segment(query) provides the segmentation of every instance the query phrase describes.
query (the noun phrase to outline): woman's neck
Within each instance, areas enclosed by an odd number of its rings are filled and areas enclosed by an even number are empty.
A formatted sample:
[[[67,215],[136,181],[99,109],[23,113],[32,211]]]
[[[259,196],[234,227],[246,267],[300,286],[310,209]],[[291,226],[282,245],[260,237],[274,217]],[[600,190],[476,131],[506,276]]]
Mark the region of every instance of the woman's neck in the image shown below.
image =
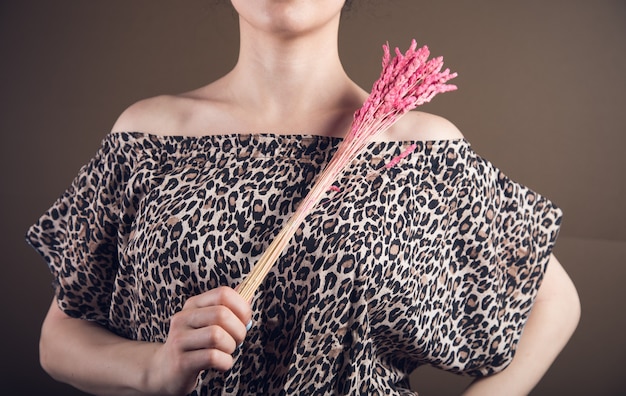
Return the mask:
[[[362,102],[364,92],[354,84],[344,71],[338,52],[337,38],[338,20],[336,24],[332,24],[321,29],[297,36],[266,34],[253,29],[243,22],[241,26],[241,43],[238,61],[234,69],[223,80],[235,102],[252,110],[262,110],[264,115],[280,117],[286,114],[296,114],[326,107],[350,107],[359,106]]]

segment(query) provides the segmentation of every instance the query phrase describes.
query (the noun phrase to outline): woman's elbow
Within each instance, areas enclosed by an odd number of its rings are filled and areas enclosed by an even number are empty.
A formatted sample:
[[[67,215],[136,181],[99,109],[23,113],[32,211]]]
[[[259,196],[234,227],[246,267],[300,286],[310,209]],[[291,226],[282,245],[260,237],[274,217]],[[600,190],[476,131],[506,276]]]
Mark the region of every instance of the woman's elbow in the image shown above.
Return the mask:
[[[42,333],[39,340],[39,361],[40,365],[45,372],[50,376],[55,379],[57,379],[54,373],[54,368],[53,364],[54,360],[49,352],[49,349],[45,340],[43,333],[43,328]]]
[[[65,332],[59,329],[63,322],[62,321],[68,318],[58,307],[56,301],[53,301],[43,322],[39,340],[39,362],[44,371],[53,378],[58,381],[62,380],[59,376],[57,367],[62,359],[57,349],[60,341],[60,337]]]
[[[546,303],[552,305],[552,310],[559,319],[560,327],[564,330],[564,334],[569,338],[578,325],[581,317],[581,303],[578,292],[573,282],[555,256],[551,256],[544,280],[537,297],[537,303]]]
[[[582,312],[581,303],[578,293],[573,283],[572,283],[569,291],[566,298],[569,313],[569,317],[572,329],[572,333],[576,328],[580,320]]]

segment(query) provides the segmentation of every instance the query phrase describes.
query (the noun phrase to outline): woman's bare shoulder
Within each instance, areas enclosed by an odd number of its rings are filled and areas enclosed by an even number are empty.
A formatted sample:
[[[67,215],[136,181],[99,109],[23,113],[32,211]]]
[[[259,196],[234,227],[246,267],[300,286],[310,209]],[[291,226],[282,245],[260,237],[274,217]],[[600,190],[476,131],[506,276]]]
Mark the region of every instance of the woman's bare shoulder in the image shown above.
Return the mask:
[[[182,102],[186,99],[173,95],[161,95],[137,101],[124,110],[117,119],[112,129],[112,132],[146,132],[162,134],[166,131],[175,130],[180,122],[185,116],[185,107]]]
[[[204,87],[196,90],[174,95],[161,95],[141,100],[131,105],[120,115],[112,128],[112,132],[146,132],[159,135],[192,135],[205,132],[206,125],[213,125],[221,123],[221,119],[218,115],[223,113],[223,105],[219,99],[206,93],[207,89]]]
[[[448,140],[463,139],[464,137],[458,128],[451,122],[443,117],[432,114],[419,111],[411,111],[404,115],[394,126],[384,133],[382,139],[386,140],[407,141]]]

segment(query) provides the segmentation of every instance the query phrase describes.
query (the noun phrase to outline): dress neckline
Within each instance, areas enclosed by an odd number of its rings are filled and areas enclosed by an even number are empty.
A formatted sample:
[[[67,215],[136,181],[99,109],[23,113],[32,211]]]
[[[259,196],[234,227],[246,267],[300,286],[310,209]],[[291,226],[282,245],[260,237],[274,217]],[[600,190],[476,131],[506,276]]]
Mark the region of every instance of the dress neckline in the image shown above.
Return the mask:
[[[158,134],[149,132],[137,131],[116,131],[108,133],[111,138],[117,135],[126,138],[130,137],[137,138],[147,138],[152,140],[177,141],[200,141],[222,139],[233,139],[246,141],[251,139],[260,140],[266,140],[271,139],[284,142],[295,141],[324,141],[338,144],[343,141],[343,137],[332,136],[303,133],[293,133],[287,134],[267,132],[241,133],[224,133],[196,135]],[[452,139],[426,139],[404,140],[373,140],[368,144],[401,144],[446,145],[457,143],[470,144],[465,138],[456,138]]]

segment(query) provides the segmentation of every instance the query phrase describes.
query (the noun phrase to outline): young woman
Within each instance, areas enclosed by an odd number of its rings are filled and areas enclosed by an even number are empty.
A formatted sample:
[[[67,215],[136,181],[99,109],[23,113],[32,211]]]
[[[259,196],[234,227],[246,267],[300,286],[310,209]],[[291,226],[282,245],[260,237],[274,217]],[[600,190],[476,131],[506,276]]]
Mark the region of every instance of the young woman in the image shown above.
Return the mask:
[[[28,240],[48,261],[56,280],[56,294],[43,325],[40,346],[42,366],[55,378],[94,394],[410,394],[407,375],[422,363],[477,377],[465,394],[527,394],[540,379],[574,331],[579,315],[577,292],[552,252],[562,214],[551,202],[507,178],[473,152],[459,131],[448,120],[412,111],[365,149],[303,226],[251,302],[244,301],[235,290],[328,161],[367,94],[346,76],[338,56],[337,35],[344,0],[231,0],[239,16],[241,44],[238,62],[231,72],[211,84],[183,94],[146,99],[129,107],[119,118],[94,159],[82,169],[72,186],[28,232]],[[418,149],[388,171],[383,164],[413,142]]]

